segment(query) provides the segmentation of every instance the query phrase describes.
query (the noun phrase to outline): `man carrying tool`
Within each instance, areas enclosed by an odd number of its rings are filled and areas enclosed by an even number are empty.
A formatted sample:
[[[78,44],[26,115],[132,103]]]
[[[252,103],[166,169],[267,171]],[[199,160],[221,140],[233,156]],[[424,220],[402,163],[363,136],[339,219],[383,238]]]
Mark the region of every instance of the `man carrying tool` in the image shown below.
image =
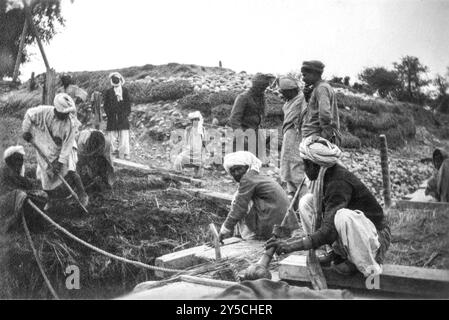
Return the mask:
[[[291,239],[287,241],[271,239],[267,242],[267,248],[276,247],[277,253],[286,253],[312,249],[316,249],[326,244],[333,245],[335,255],[332,268],[337,272],[348,276],[359,270],[365,277],[381,273],[381,265],[390,243],[390,230],[382,208],[364,184],[352,173],[337,163],[341,152],[337,146],[322,138],[309,137],[302,142],[300,146],[301,156],[304,160],[305,172],[309,179],[316,182],[312,192],[302,197],[299,204],[299,208],[302,225],[307,236],[299,239]],[[312,228],[314,217],[318,221],[315,233]]]
[[[430,195],[440,202],[449,202],[449,154],[443,150],[439,149],[435,149],[433,153],[433,163],[435,168],[435,172],[429,181],[425,192],[426,195]]]
[[[299,185],[304,177],[303,163],[299,154],[299,145],[301,141],[301,128],[304,116],[307,110],[307,104],[302,93],[299,92],[299,88],[295,79],[291,77],[283,77],[278,80],[278,85],[281,93],[286,101],[283,107],[284,116],[283,131],[283,139],[281,155],[281,178],[283,182],[286,182],[288,195],[290,199],[294,196]]]
[[[76,120],[73,114],[76,110],[75,104],[71,97],[64,93],[56,94],[54,101],[54,106],[39,106],[27,110],[22,125],[24,140],[33,144],[37,150],[36,156],[38,165],[36,176],[41,181],[43,190],[48,194],[49,200],[46,206],[46,210],[53,206],[57,198],[67,194],[64,186],[61,185],[62,179],[57,175],[61,175],[70,185],[74,186],[80,202],[84,207],[88,204],[88,197],[85,191],[80,177],[76,172],[76,166],[77,156],[75,150],[75,136],[77,129]],[[47,161],[51,163],[50,167]]]
[[[239,151],[225,156],[223,165],[225,169],[239,184],[238,190],[235,194],[231,205],[231,209],[225,221],[221,227],[219,235],[220,240],[233,235],[233,231],[245,240],[258,239],[267,239],[271,236],[274,224],[280,224],[289,205],[289,201],[285,192],[279,184],[270,178],[259,174],[262,162],[251,153],[246,151]]]
[[[340,124],[337,103],[337,99],[334,91],[330,85],[321,78],[325,65],[319,61],[304,61],[301,70],[305,84],[304,93],[305,98],[308,104],[307,112],[301,130],[303,139],[312,136],[322,137],[339,146],[341,143]]]
[[[90,129],[85,129],[80,132],[76,139],[78,147],[78,156],[77,171],[79,174],[83,183],[86,187],[86,190],[96,190],[100,191],[111,188],[115,178],[114,174],[114,170],[111,153],[111,143],[100,130]]]

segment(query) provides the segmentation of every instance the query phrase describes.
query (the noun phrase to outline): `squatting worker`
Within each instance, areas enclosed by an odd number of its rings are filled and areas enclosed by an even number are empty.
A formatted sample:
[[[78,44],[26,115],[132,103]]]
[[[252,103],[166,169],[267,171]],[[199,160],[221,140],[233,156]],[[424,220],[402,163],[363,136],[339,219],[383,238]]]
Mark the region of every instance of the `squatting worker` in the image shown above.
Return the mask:
[[[434,173],[429,181],[426,189],[424,194],[433,196],[437,201],[442,202],[449,202],[449,154],[443,150],[439,149],[435,149],[433,153],[433,162],[435,169]]]
[[[127,88],[123,87],[125,81],[121,74],[117,72],[114,72],[109,75],[112,87],[105,92],[104,99],[104,103],[103,107],[107,117],[107,126],[106,130],[110,141],[111,141],[113,150],[112,151],[114,156],[121,157],[123,155],[126,160],[130,160],[130,151],[129,132],[130,126],[128,118],[131,112],[131,100]]]
[[[194,168],[196,178],[201,178],[203,174],[203,169],[204,161],[206,156],[205,151],[205,131],[203,126],[204,120],[200,111],[196,111],[188,114],[188,117],[191,122],[190,126],[186,128],[181,153],[175,158],[174,165],[175,170],[182,171],[184,167],[190,166]]]
[[[36,151],[37,163],[37,169],[36,176],[41,181],[43,190],[47,192],[49,199],[46,208],[47,210],[53,205],[56,198],[60,198],[62,194],[67,192],[59,178],[58,174],[62,175],[75,190],[82,204],[87,207],[88,202],[88,198],[83,185],[79,176],[76,172],[76,165],[77,159],[75,137],[77,130],[77,120],[73,115],[76,111],[75,103],[70,96],[64,93],[55,95],[54,106],[39,106],[27,110],[22,125],[24,140],[28,142],[34,141],[34,142],[44,155],[52,164],[51,169],[40,153]]]
[[[3,155],[4,165],[0,169],[0,196],[6,193],[17,189],[22,190],[30,190],[33,186],[32,181],[26,178],[25,175],[24,159],[25,153],[23,146],[18,145],[9,147],[5,150]]]
[[[257,239],[267,239],[271,236],[273,229],[273,225],[281,223],[289,205],[289,201],[285,192],[279,184],[269,177],[258,174],[261,166],[261,161],[251,153],[246,151],[238,151],[238,152],[227,154],[224,158],[224,168],[238,183],[238,189],[234,196],[228,215],[220,230],[220,240],[227,237],[234,235],[242,237],[244,240]]]
[[[305,84],[304,93],[308,106],[308,110],[301,128],[302,132],[302,139],[306,138],[310,136],[317,136],[325,138],[338,146],[341,144],[340,123],[336,96],[334,91],[330,84],[325,81],[321,78],[325,65],[319,61],[305,61],[302,66],[301,71]]]
[[[259,137],[260,132],[258,130],[262,121],[265,116],[266,101],[265,100],[265,92],[275,79],[274,75],[258,73],[253,76],[251,88],[237,96],[232,109],[228,124],[234,130],[240,129],[243,131],[250,129],[255,130],[256,140],[256,145],[254,149],[256,150],[256,157],[258,154],[258,140],[260,139],[265,140],[264,136]],[[245,150],[249,150],[252,148],[245,143]]]
[[[111,143],[107,137],[100,130],[92,129],[85,129],[79,133],[76,139],[78,146],[78,157],[77,170],[84,184],[89,191],[91,189],[100,191],[111,188],[115,179],[114,170],[111,152]]]
[[[267,248],[276,247],[278,253],[285,253],[303,250],[316,249],[326,244],[332,245],[335,253],[332,267],[338,272],[345,275],[353,274],[359,270],[365,277],[381,273],[381,265],[390,243],[390,230],[382,208],[366,186],[353,174],[339,164],[337,162],[341,152],[337,146],[322,138],[309,137],[303,140],[300,146],[301,157],[304,159],[305,173],[311,181],[317,181],[312,193],[307,194],[301,198],[299,205],[300,216],[303,228],[308,235],[290,243],[270,239],[267,243]],[[318,222],[316,231],[312,230],[314,218]]]
[[[286,181],[289,198],[293,197],[304,176],[303,162],[300,157],[299,150],[299,145],[301,141],[301,127],[307,108],[307,104],[301,91],[299,91],[299,87],[296,80],[291,77],[281,77],[278,81],[280,92],[286,101],[283,107],[284,119],[282,131],[283,133],[283,140],[281,154],[281,178],[284,183]]]

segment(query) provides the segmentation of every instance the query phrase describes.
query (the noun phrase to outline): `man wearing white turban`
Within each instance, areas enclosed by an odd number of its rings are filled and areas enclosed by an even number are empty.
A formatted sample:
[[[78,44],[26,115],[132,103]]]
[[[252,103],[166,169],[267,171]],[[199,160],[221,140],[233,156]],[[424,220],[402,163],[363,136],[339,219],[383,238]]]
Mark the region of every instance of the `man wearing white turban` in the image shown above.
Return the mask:
[[[366,277],[370,275],[380,274],[382,262],[390,243],[390,229],[382,208],[368,189],[355,175],[339,164],[339,158],[341,151],[334,145],[322,138],[309,137],[302,142],[300,146],[301,156],[304,160],[304,166],[306,175],[314,184],[312,193],[308,193],[301,198],[299,205],[300,216],[303,228],[307,235],[293,242],[289,242],[272,240],[267,243],[267,247],[276,247],[278,253],[285,253],[302,250],[316,249],[324,245],[332,245],[334,252],[333,269],[342,274],[349,275],[359,271]]]
[[[125,80],[121,74],[117,72],[114,72],[109,75],[112,87],[105,91],[103,107],[107,117],[107,126],[106,130],[110,141],[111,141],[113,150],[112,151],[114,155],[120,157],[124,156],[125,160],[130,160],[130,155],[129,132],[130,126],[128,118],[131,112],[131,100],[127,88],[123,87]]]
[[[229,213],[220,230],[220,240],[233,234],[241,236],[244,240],[257,239],[267,239],[271,236],[274,225],[281,223],[288,207],[289,201],[285,192],[279,184],[269,177],[258,174],[262,164],[261,161],[250,152],[244,151],[239,151],[225,156],[223,165],[225,169],[239,184],[238,189],[234,196]]]
[[[201,178],[203,173],[203,166],[205,155],[204,148],[205,150],[205,133],[203,125],[204,121],[203,117],[200,111],[196,111],[188,114],[188,119],[192,122],[191,126],[187,127],[185,131],[185,136],[182,142],[182,152],[175,158],[174,165],[175,170],[182,171],[184,167],[193,167],[195,171],[195,178]]]
[[[39,180],[41,180],[43,190],[46,191],[50,199],[47,209],[53,204],[52,200],[58,197],[61,191],[64,187],[57,174],[64,176],[69,184],[73,185],[81,202],[86,206],[88,202],[88,197],[85,191],[80,178],[76,171],[76,164],[77,160],[76,149],[75,136],[78,130],[78,122],[74,114],[76,114],[76,108],[73,99],[65,93],[55,95],[54,106],[40,106],[28,109],[26,113],[22,124],[23,136],[25,141],[30,142],[33,140],[45,156],[52,164],[51,169],[40,153],[36,152],[37,163],[38,163],[36,175]]]
[[[6,193],[17,189],[22,190],[28,190],[32,188],[32,182],[24,176],[25,172],[24,164],[24,160],[25,152],[23,146],[18,145],[9,147],[4,151],[3,158],[5,165],[1,167],[0,172],[0,196]]]

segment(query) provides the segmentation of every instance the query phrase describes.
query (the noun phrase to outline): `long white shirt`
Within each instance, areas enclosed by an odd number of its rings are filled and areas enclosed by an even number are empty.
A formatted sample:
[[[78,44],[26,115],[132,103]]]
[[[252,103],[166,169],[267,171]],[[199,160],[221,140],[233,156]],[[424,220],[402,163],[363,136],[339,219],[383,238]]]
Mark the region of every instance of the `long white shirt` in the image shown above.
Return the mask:
[[[78,129],[78,122],[75,118],[71,116],[66,120],[62,121],[56,118],[53,106],[39,106],[27,110],[22,125],[23,132],[30,132],[33,136],[34,141],[50,162],[57,160],[63,164],[61,172],[63,176],[69,171],[76,171],[76,160],[77,162],[75,136]],[[61,184],[59,179],[47,170],[48,166],[45,160],[36,152],[38,166],[37,171],[37,178],[41,180],[43,189],[46,190],[52,190]],[[58,139],[61,144],[56,144]]]

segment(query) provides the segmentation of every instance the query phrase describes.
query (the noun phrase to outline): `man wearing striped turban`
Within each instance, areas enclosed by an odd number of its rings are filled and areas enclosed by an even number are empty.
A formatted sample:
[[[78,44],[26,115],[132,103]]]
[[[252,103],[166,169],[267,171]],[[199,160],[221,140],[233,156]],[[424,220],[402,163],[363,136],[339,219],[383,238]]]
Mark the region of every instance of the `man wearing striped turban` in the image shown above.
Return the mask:
[[[358,178],[339,163],[340,149],[324,138],[314,137],[304,139],[300,146],[300,153],[304,163],[305,173],[313,184],[312,192],[305,195],[300,199],[299,208],[301,221],[304,231],[308,235],[291,243],[273,240],[267,243],[267,247],[277,246],[277,253],[283,253],[301,250],[317,249],[324,245],[332,245],[334,252],[333,268],[338,272],[345,275],[354,274],[358,269],[365,277],[381,273],[381,264],[390,242],[390,230],[382,208],[368,189]]]
[[[250,152],[243,151],[227,154],[224,158],[224,168],[239,184],[238,189],[234,196],[231,207],[226,219],[221,228],[220,233],[220,240],[233,234],[241,236],[244,240],[257,239],[267,239],[271,236],[274,225],[281,223],[288,207],[289,201],[285,192],[279,184],[269,177],[259,174],[260,169],[262,162]]]

